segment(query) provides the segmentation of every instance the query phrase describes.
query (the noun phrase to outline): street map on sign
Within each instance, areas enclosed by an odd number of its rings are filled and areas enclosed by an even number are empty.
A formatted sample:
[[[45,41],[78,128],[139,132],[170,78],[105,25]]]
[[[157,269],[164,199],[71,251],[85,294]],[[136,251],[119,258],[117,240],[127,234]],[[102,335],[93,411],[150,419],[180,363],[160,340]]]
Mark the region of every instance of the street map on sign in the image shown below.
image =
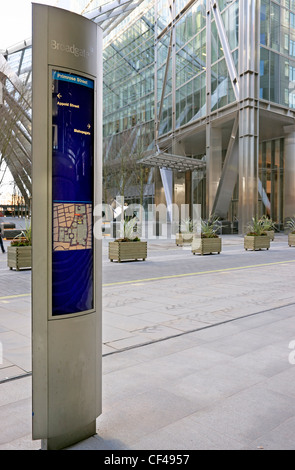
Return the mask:
[[[92,249],[92,204],[62,203],[53,203],[53,251],[64,251],[75,250]]]

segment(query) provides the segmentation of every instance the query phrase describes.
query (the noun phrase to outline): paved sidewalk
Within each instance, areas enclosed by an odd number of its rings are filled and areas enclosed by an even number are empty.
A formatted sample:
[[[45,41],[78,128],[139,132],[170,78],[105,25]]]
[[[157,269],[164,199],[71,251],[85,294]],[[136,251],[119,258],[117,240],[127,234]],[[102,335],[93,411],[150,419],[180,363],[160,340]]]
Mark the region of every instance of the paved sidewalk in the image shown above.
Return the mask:
[[[295,249],[288,248],[285,235],[277,236],[269,252],[247,253],[243,251],[240,237],[224,237],[224,250],[221,256],[193,257],[189,251],[180,251],[171,243],[159,241],[150,244],[150,263],[129,263],[124,266],[107,262],[107,241],[104,241],[103,333],[103,415],[97,419],[97,435],[73,447],[78,449],[254,449],[261,447],[268,449],[294,449],[295,419],[294,381],[295,367],[289,360],[291,341],[295,340],[294,308],[295,304]],[[0,260],[0,340],[3,346],[4,361],[0,367],[0,422],[6,424],[0,428],[0,449],[40,449],[40,441],[31,441],[30,271],[12,272],[7,269],[4,255]],[[163,260],[169,268],[165,274]],[[125,269],[125,279],[119,274]]]

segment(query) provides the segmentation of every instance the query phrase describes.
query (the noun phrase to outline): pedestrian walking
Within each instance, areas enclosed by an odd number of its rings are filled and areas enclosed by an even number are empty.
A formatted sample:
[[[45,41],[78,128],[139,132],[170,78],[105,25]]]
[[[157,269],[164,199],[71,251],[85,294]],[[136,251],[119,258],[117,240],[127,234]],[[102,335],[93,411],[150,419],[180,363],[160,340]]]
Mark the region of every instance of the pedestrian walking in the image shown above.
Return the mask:
[[[0,244],[2,252],[3,253],[5,253],[5,250],[2,237],[3,237],[4,233],[3,232],[3,225],[1,222],[0,227]]]

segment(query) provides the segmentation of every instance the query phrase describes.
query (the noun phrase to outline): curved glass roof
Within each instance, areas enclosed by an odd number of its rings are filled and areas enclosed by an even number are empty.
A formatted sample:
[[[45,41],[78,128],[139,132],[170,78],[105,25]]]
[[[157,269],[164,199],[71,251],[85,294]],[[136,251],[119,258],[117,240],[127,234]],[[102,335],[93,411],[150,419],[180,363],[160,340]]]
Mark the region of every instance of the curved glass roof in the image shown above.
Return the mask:
[[[82,15],[98,24],[102,28],[104,32],[104,37],[108,36],[114,29],[124,24],[124,21],[127,16],[144,2],[144,0],[92,0],[87,2],[86,0],[81,0],[83,1],[79,3],[87,3],[82,11]]]
[[[23,48],[11,54],[0,54],[0,86],[1,90],[0,97],[0,145],[1,163],[5,162],[10,171],[17,186],[26,203],[29,204],[29,199],[31,195],[32,186],[31,181],[31,61],[31,46],[23,44]]]
[[[9,169],[18,188],[26,203],[29,204],[32,189],[31,174],[31,95],[32,63],[32,55],[31,40],[27,40],[4,51],[0,51],[0,166],[4,161]],[[54,3],[58,6],[72,9],[98,24],[103,29],[105,38],[118,26],[123,24],[126,17],[144,1],[142,0],[77,0],[73,2],[68,0],[61,0]]]

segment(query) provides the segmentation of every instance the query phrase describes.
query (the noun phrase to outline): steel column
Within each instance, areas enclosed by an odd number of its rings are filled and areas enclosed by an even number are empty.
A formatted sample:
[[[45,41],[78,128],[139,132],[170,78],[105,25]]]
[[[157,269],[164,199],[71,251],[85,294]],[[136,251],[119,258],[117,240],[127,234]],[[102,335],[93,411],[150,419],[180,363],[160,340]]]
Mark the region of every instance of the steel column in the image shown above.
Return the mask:
[[[207,142],[206,154],[207,172],[207,209],[208,217],[213,214],[213,206],[220,180],[221,176],[222,168],[222,129],[220,128],[213,127],[212,123],[209,123],[206,130],[207,132],[206,138]]]
[[[237,73],[233,58],[231,53],[229,44],[227,36],[219,8],[218,3],[214,0],[210,0],[213,16],[215,20],[216,25],[218,34],[223,50],[225,59],[235,95],[237,102],[239,99],[239,82]],[[211,40],[209,44],[211,45]]]
[[[285,175],[284,184],[284,220],[295,216],[295,212],[294,202],[295,200],[295,161],[294,157],[295,151],[295,125],[283,127],[286,134],[285,141],[285,166],[284,171]]]
[[[237,114],[233,127],[228,145],[227,151],[218,188],[213,206],[212,211],[215,215],[224,219],[226,219],[229,208],[230,203],[237,180],[238,172],[239,147],[238,130],[239,116]]]
[[[239,59],[240,100],[239,105],[239,231],[241,234],[245,232],[246,226],[253,216],[257,215],[258,205],[258,168],[259,146],[259,49],[260,16],[259,7],[259,0],[240,0],[239,19],[239,46],[240,50]]]

